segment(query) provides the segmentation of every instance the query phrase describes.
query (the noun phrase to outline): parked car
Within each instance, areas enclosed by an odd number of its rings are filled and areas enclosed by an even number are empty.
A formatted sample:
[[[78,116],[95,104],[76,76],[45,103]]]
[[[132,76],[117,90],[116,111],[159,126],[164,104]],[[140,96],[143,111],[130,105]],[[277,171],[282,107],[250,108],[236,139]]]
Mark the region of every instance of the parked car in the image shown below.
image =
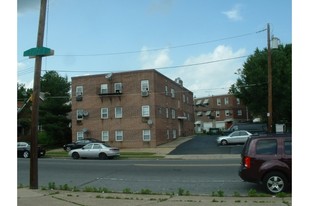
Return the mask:
[[[19,157],[28,158],[30,157],[31,147],[30,143],[26,142],[17,142],[17,156]],[[40,145],[38,145],[38,150],[37,148],[38,153],[38,157],[42,157],[45,156],[46,150]]]
[[[101,143],[105,143],[102,141],[98,140],[94,138],[87,138],[79,140],[78,140],[75,142],[74,142],[67,144],[63,145],[63,149],[68,152],[74,149],[82,148],[84,146],[90,143],[98,142]]]
[[[104,143],[90,143],[78,149],[74,149],[70,151],[69,151],[68,155],[74,159],[85,158],[94,158],[105,159],[118,157],[120,156],[120,152],[118,148],[114,147],[112,147]]]
[[[292,178],[291,174],[292,168],[292,139],[291,135],[282,134],[280,135],[274,135],[256,136],[250,137],[244,146],[243,150],[241,154],[241,164],[239,170],[239,175],[244,181],[262,184],[266,191],[273,194],[286,191],[290,189]]]
[[[221,136],[217,138],[217,143],[222,145],[233,144],[239,143],[244,144],[247,140],[252,134],[250,132],[243,130],[238,130],[240,131],[235,131],[225,136]]]

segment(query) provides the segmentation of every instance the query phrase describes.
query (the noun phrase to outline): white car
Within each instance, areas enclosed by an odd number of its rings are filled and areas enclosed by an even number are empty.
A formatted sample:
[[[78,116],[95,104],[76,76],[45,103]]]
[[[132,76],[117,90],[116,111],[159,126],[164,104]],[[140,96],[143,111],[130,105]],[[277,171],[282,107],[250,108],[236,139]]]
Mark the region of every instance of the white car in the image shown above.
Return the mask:
[[[70,150],[72,151],[69,151],[68,155],[74,159],[85,158],[94,158],[105,159],[118,157],[120,156],[120,152],[118,148],[114,147],[112,147],[104,143],[89,143],[81,148]]]
[[[246,142],[247,140],[252,134],[247,131],[243,130],[237,130],[239,131],[235,131],[226,136],[221,136],[217,138],[217,143],[223,145],[231,144],[242,143],[242,144]]]

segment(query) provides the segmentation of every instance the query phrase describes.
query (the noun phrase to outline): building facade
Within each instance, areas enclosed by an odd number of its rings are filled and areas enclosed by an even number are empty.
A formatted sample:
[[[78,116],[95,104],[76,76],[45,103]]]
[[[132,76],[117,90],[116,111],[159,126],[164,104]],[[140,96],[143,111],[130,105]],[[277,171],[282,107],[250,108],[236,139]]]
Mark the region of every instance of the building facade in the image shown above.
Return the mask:
[[[140,70],[126,72],[84,76],[76,77],[72,77],[72,141],[76,140],[91,137],[104,141],[111,145],[121,148],[134,148],[153,147],[171,141],[180,136],[186,136],[194,134],[194,122],[193,93],[187,89],[183,87],[182,81],[179,78],[174,81],[168,78],[155,70]]]
[[[195,132],[200,133],[209,132],[209,128],[218,128],[224,130],[228,128],[235,122],[244,122],[250,120],[248,109],[239,99],[234,96],[229,94],[224,95],[212,96],[194,99],[195,121]]]

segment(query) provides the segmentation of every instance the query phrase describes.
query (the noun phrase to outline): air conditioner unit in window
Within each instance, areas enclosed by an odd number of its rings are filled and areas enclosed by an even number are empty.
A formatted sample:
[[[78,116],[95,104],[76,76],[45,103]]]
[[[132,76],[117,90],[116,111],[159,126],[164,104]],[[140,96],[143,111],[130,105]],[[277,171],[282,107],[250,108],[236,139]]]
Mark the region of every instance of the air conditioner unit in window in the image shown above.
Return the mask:
[[[142,91],[141,94],[142,97],[146,97],[149,96],[149,92],[147,91]]]
[[[83,97],[82,95],[77,95],[76,97],[76,101],[82,101]]]

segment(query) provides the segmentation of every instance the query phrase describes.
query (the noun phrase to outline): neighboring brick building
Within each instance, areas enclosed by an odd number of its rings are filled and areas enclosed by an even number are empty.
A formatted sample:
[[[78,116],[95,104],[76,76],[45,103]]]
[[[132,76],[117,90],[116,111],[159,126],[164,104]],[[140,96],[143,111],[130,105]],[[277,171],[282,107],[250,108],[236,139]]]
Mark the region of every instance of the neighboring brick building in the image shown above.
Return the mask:
[[[168,78],[155,70],[140,70],[117,73],[72,77],[72,140],[83,139],[81,138],[92,137],[107,142],[111,145],[123,148],[153,147],[170,141],[180,136],[186,136],[194,134],[194,126],[193,93],[182,86],[182,82],[179,78],[174,81]]]
[[[239,99],[232,95],[226,94],[227,95],[209,96],[210,97],[197,98],[194,100],[195,118],[195,133],[209,132],[209,128],[219,128],[222,130],[229,128],[233,122],[241,122],[248,121],[249,119],[247,108]]]

